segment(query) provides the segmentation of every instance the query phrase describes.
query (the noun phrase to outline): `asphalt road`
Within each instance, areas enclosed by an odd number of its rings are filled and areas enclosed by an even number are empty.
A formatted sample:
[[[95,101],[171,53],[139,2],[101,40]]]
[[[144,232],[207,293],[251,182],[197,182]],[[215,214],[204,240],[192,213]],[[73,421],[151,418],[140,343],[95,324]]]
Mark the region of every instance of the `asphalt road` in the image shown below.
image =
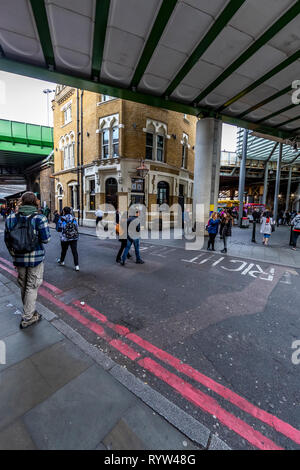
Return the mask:
[[[80,272],[75,272],[71,252],[67,255],[65,268],[56,264],[60,248],[58,234],[52,229],[52,241],[47,247],[45,279],[52,287],[47,294],[41,295],[39,300],[52,309],[84,337],[134,374],[211,429],[233,449],[277,448],[300,449],[300,379],[300,364],[294,364],[292,343],[300,339],[300,270],[223,255],[219,253],[189,251],[142,242],[142,255],[145,265],[136,265],[133,258],[123,267],[114,263],[119,241],[105,241],[82,234],[79,243]],[[0,257],[10,260],[2,239],[1,234]]]

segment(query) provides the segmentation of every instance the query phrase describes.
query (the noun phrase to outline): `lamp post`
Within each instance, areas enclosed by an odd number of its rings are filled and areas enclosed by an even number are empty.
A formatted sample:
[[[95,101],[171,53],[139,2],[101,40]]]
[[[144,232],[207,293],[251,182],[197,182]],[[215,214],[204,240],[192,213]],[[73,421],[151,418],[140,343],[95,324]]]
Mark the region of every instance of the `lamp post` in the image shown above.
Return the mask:
[[[44,89],[43,92],[44,93],[46,94],[47,100],[47,124],[49,128],[49,96],[47,96],[51,93],[55,92],[55,90],[52,90],[48,88],[49,89]]]

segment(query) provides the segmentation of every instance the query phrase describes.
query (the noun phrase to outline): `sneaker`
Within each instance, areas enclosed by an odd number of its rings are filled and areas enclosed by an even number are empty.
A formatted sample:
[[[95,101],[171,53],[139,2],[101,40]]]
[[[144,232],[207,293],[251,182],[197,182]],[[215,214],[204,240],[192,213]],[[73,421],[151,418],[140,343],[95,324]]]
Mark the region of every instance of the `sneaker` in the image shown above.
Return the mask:
[[[144,261],[141,259],[140,259],[136,261],[136,264],[144,264]]]
[[[122,258],[120,261],[120,265],[124,266],[125,264],[125,262]]]
[[[78,265],[76,266],[75,267],[75,271],[79,271],[80,269]]]
[[[26,321],[27,320],[22,320],[20,324],[20,329],[24,329],[36,323],[42,319],[42,315],[37,312],[35,312],[31,319]]]
[[[121,261],[121,259],[116,259],[116,263],[120,263]]]
[[[294,247],[292,247],[292,250],[296,251],[296,248]]]
[[[57,262],[60,266],[64,266],[65,264],[65,262],[61,262],[59,258],[57,261]]]

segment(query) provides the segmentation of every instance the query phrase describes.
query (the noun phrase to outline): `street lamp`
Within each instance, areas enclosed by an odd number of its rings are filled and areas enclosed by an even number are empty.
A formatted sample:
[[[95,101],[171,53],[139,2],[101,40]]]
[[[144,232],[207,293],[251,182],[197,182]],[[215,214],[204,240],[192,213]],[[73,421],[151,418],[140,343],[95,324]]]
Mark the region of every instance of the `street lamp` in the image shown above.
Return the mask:
[[[55,90],[52,90],[48,88],[49,89],[44,89],[43,92],[44,93],[47,95],[47,118],[48,128],[49,126],[49,99],[48,95],[51,93],[55,92]]]
[[[141,160],[141,164],[137,169],[136,167],[137,175],[140,176],[143,180],[146,177],[149,171],[149,170],[145,165],[145,164],[144,160]]]

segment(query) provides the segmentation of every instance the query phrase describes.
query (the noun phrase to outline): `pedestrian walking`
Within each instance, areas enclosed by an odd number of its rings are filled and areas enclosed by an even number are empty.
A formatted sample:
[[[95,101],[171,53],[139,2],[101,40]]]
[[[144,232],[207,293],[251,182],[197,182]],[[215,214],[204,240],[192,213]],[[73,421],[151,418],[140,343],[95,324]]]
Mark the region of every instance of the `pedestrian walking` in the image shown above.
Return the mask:
[[[136,263],[139,264],[144,264],[144,261],[141,259],[140,254],[140,235],[139,237],[140,229],[140,223],[137,224],[135,228],[135,234],[133,235],[134,230],[132,226],[130,231],[130,224],[134,225],[136,222],[134,221],[138,218],[139,214],[139,211],[136,211],[135,216],[129,217],[127,220],[127,242],[126,247],[121,258],[120,264],[123,266],[125,265],[125,261],[126,259],[132,244],[134,244],[136,259]]]
[[[19,328],[23,329],[38,322],[42,317],[36,310],[36,301],[39,288],[43,281],[45,251],[43,245],[49,242],[50,238],[50,232],[46,216],[38,214],[38,201],[33,192],[25,192],[20,199],[17,213],[9,215],[5,224],[5,243],[13,259],[13,263],[17,270],[18,274],[18,283],[20,287],[23,306],[22,320]]]
[[[104,213],[100,208],[99,206],[96,212],[95,211],[96,221],[96,228],[98,224],[98,223],[102,221],[104,214]]]
[[[75,269],[77,271],[79,271],[78,253],[77,248],[77,243],[79,238],[78,225],[76,218],[71,214],[71,208],[66,206],[63,210],[63,214],[58,223],[57,231],[61,233],[61,256],[57,261],[60,266],[66,265],[64,261],[69,247],[71,248],[72,253],[74,261]]]
[[[291,224],[293,228],[292,247],[293,250],[296,250],[297,242],[298,238],[300,234],[300,209],[297,214],[293,219],[291,222]]]
[[[271,234],[273,230],[274,222],[272,218],[270,213],[267,210],[263,215],[261,222],[261,226],[260,233],[264,234],[263,235],[263,244],[266,246],[268,246],[269,240],[271,236]]]
[[[121,245],[121,246],[117,254],[116,260],[117,264],[121,262],[121,257],[127,245],[127,238],[126,234],[127,224],[127,213],[123,213],[121,217],[121,220],[116,225],[116,230],[117,236]],[[128,251],[127,258],[128,259],[132,258],[131,257],[130,253]]]
[[[215,251],[214,245],[215,243],[215,239],[218,232],[218,229],[220,221],[217,212],[213,212],[209,220],[207,225],[207,229],[209,236],[207,250]]]
[[[226,213],[224,216],[223,222],[222,239],[223,237],[224,249],[220,251],[222,252],[220,253],[227,253],[228,240],[229,239],[227,238],[232,236],[232,217],[229,215],[231,214]]]

